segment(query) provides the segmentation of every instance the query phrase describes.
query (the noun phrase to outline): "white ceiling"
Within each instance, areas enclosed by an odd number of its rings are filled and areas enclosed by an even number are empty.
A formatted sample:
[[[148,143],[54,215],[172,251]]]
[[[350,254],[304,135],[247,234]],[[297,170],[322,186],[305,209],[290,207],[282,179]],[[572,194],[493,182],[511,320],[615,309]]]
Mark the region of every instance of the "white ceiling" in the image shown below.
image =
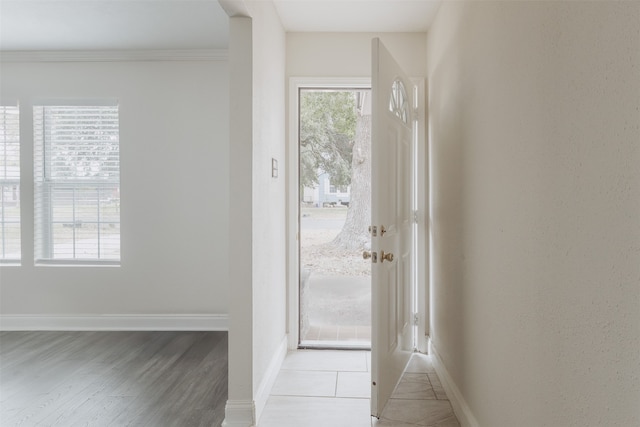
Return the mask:
[[[286,30],[293,32],[426,32],[436,14],[441,1],[431,0],[273,0]]]
[[[228,18],[216,0],[0,0],[0,50],[114,50],[137,49],[209,49],[226,48],[228,44]],[[426,32],[441,1],[428,0],[274,0],[276,7],[286,31],[351,32]]]
[[[159,49],[191,49],[224,48],[228,47],[228,18],[216,0],[0,0],[0,48],[4,50],[20,50]]]

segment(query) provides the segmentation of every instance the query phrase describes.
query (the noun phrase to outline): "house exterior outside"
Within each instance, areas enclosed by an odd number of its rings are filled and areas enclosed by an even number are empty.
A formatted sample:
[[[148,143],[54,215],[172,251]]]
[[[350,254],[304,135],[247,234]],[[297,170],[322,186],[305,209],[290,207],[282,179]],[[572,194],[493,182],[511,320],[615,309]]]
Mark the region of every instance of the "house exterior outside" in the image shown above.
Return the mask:
[[[350,201],[351,186],[339,186],[331,184],[330,176],[326,173],[321,173],[318,178],[318,183],[312,187],[303,187],[302,202],[305,206],[319,207],[325,207],[348,206]]]

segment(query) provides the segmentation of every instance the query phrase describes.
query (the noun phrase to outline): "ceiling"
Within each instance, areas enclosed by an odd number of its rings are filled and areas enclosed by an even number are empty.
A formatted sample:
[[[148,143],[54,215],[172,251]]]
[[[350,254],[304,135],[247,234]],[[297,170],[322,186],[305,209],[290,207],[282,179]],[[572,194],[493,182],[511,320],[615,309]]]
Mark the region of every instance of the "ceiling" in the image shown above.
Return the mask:
[[[228,17],[216,0],[0,0],[0,50],[118,50],[141,49],[222,49],[228,47]],[[343,32],[422,32],[426,31],[441,1],[429,0],[273,0],[286,31]]]
[[[441,2],[432,0],[273,0],[286,30],[292,32],[426,32],[429,26],[433,20]]]
[[[216,0],[0,0],[0,49],[5,50],[77,50],[160,49],[187,49],[224,48],[228,47],[228,18]]]

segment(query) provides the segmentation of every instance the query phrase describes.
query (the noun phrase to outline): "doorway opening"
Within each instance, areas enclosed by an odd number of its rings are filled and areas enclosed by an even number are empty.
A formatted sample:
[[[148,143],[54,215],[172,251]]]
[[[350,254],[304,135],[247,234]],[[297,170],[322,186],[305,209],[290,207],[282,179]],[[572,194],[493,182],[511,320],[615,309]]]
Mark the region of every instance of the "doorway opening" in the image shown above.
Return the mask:
[[[369,349],[371,344],[371,263],[362,257],[363,251],[371,250],[371,242],[368,227],[371,222],[371,92],[369,88],[299,87],[298,92],[298,181],[299,325],[299,348],[348,348]]]

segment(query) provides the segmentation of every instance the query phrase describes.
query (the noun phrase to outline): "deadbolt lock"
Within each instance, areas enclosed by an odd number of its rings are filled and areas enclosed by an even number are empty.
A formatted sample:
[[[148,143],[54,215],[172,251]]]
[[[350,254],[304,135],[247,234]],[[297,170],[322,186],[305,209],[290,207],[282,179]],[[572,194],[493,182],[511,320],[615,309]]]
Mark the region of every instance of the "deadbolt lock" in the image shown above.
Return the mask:
[[[372,237],[377,237],[378,227],[376,226],[370,226],[369,225],[368,230]],[[380,236],[384,236],[384,235],[387,231],[384,225],[381,225],[380,228]]]
[[[377,263],[377,254],[376,252],[364,251],[363,254],[363,259],[370,259],[371,257],[372,263]]]

